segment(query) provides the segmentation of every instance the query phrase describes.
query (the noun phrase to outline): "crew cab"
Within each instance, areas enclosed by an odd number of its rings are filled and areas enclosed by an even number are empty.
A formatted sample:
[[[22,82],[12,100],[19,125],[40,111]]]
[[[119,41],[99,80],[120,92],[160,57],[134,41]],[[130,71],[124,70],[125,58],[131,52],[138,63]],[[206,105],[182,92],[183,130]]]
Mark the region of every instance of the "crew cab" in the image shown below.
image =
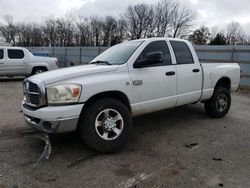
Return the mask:
[[[226,115],[229,110],[231,103],[230,93],[236,91],[239,85],[240,77],[240,68],[238,64],[228,63],[200,63],[195,51],[190,42],[184,40],[167,38],[150,38],[124,42],[110,48],[98,56],[87,65],[72,67],[40,74],[30,77],[24,81],[24,99],[22,105],[25,120],[27,124],[36,129],[46,133],[54,133],[74,131],[79,131],[83,139],[90,147],[103,152],[112,152],[124,145],[128,139],[132,129],[132,116],[140,115],[187,104],[200,103],[204,103],[205,110],[211,117],[220,118]]]
[[[0,46],[0,76],[10,76],[8,77],[17,76],[28,76],[44,72],[49,70],[53,70],[58,68],[57,64],[57,60],[56,58],[48,57],[38,57],[31,54],[27,49],[19,47],[8,47]]]

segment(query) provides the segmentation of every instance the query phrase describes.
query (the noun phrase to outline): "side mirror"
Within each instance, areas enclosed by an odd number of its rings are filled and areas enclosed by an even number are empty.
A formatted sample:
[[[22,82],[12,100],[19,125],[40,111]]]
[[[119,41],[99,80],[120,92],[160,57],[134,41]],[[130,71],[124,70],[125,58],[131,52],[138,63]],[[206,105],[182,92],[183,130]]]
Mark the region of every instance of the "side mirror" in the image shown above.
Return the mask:
[[[146,54],[146,59],[145,59],[142,61],[137,61],[135,62],[133,67],[135,68],[139,68],[146,67],[152,65],[157,64],[162,62],[162,52],[151,52]]]

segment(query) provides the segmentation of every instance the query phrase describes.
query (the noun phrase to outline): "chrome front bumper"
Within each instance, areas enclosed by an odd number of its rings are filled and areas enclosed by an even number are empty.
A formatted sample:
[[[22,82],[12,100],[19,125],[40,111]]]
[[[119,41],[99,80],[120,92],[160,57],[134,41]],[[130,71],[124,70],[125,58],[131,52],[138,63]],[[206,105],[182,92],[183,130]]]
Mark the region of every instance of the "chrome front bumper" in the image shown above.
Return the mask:
[[[26,123],[27,124],[31,127],[42,132],[49,133],[54,133],[71,132],[76,130],[77,129],[78,121],[79,118],[84,104],[80,104],[61,106],[49,106],[41,108],[34,110],[32,110],[26,107],[24,101],[22,104],[22,108],[24,115],[24,119]]]
[[[67,132],[71,132],[76,130],[77,125],[79,117],[67,118],[60,119],[51,121],[44,120],[32,117],[30,117],[26,115],[24,115],[25,122],[31,127],[38,130],[39,131],[47,133],[53,133],[57,132],[58,133]]]

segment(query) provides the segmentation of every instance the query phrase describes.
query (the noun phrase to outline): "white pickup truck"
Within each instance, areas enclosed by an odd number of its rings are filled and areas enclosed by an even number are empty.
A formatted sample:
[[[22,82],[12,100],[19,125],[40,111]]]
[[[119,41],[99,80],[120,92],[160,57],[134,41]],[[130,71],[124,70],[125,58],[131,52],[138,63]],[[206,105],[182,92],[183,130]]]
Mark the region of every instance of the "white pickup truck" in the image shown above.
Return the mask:
[[[0,76],[10,76],[8,77],[16,76],[28,76],[44,72],[50,70],[57,69],[57,60],[56,58],[46,57],[41,57],[33,56],[27,49],[18,47],[8,47],[0,46]]]
[[[238,64],[226,63],[208,63],[200,64],[197,56],[192,44],[184,40],[165,38],[152,38],[130,41],[113,46],[91,61],[89,65],[79,66],[53,71],[36,75],[29,78],[24,81],[24,99],[22,104],[25,120],[27,124],[36,129],[46,133],[65,132],[74,131],[78,130],[86,144],[95,149],[105,152],[111,152],[121,147],[127,140],[132,128],[132,116],[140,115],[168,108],[199,102],[204,103],[205,111],[211,116],[217,118],[224,117],[229,110],[231,102],[230,92],[236,91],[239,85],[240,77],[240,68]]]

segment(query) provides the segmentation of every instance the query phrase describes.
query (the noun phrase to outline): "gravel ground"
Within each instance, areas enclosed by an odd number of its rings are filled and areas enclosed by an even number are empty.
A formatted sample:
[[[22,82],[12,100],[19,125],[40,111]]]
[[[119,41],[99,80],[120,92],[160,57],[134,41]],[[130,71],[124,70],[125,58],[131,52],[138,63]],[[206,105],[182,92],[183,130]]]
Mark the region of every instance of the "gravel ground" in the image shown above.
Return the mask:
[[[0,85],[0,188],[9,187],[113,187],[212,187],[250,187],[250,105],[250,94],[244,93],[237,93],[232,95],[232,107],[228,115],[222,119],[211,119],[205,113],[202,104],[191,105],[167,110],[134,118],[134,132],[128,144],[121,150],[113,154],[107,154],[99,153],[90,149],[84,144],[76,133],[64,134],[51,136],[52,152],[49,160],[40,162],[36,168],[32,169],[44,149],[44,142],[36,138],[31,138],[22,132],[30,129],[24,123],[20,106],[22,98],[22,80],[7,80],[1,79]]]

